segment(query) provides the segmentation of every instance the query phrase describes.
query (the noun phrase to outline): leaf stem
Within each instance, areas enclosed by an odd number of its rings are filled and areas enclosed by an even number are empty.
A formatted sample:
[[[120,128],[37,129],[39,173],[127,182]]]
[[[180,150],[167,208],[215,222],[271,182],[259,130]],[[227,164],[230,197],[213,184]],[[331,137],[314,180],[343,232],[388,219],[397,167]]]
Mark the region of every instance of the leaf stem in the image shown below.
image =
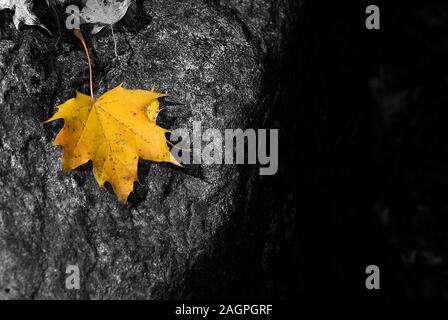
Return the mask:
[[[117,45],[115,36],[114,32],[113,25],[110,25],[111,31],[113,37],[114,43],[114,49],[116,58],[118,58],[117,49]]]
[[[76,35],[83,45],[87,58],[89,66],[90,78],[90,92],[92,100],[95,100],[94,96],[93,85],[93,71],[91,62],[87,46],[83,36],[80,29],[74,29],[74,34]]]

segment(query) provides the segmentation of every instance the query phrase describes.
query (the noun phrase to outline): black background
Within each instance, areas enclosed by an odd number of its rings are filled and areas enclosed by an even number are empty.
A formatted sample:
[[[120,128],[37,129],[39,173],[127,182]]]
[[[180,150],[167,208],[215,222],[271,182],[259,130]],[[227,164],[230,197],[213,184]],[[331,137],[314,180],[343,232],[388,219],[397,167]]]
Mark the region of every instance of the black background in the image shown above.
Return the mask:
[[[240,298],[286,300],[321,297],[336,299],[353,298],[382,299],[436,299],[448,297],[448,183],[447,102],[448,4],[441,1],[333,1],[305,0],[300,8],[294,39],[287,52],[284,66],[271,68],[281,75],[283,88],[275,117],[269,125],[280,129],[280,168],[277,175],[260,179],[250,206],[250,215],[243,225],[230,225],[213,257],[190,275],[185,292],[177,296],[195,299],[236,299]],[[381,30],[367,30],[366,25],[366,6],[374,4],[380,8]],[[377,265],[380,269],[380,290],[367,290],[365,285],[367,265]]]
[[[299,277],[295,284],[300,296],[399,298],[444,298],[448,297],[447,248],[448,241],[447,224],[448,218],[447,183],[447,76],[447,25],[448,7],[446,3],[433,1],[335,1],[330,3],[319,1],[306,1],[301,11],[296,48],[295,71],[290,80],[289,104],[300,110],[295,120],[299,123],[297,134],[300,143],[297,151],[299,171],[296,182],[298,186],[297,214],[300,255],[296,267]],[[371,264],[378,265],[381,271],[381,290],[371,291],[365,289],[365,267]],[[381,30],[367,30],[365,26],[365,8],[370,4],[378,4],[381,14]]]

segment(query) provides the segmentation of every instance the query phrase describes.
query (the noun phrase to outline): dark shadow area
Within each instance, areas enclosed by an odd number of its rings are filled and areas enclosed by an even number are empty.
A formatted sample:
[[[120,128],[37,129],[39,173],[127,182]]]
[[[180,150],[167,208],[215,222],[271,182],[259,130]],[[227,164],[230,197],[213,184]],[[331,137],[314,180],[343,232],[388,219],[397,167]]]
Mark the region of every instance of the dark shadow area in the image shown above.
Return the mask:
[[[187,278],[181,296],[191,298],[255,298],[290,299],[298,297],[357,297],[387,299],[398,298],[446,298],[448,294],[447,260],[448,233],[447,142],[447,68],[444,62],[448,49],[446,41],[448,6],[439,2],[408,2],[405,6],[384,1],[375,1],[381,10],[381,30],[366,30],[365,25],[367,3],[360,1],[332,2],[306,1],[301,10],[295,41],[290,45],[282,68],[276,68],[282,79],[282,90],[268,126],[280,128],[280,169],[276,177],[257,178],[250,203],[241,201],[240,207],[248,210],[235,213],[233,221],[217,238],[213,258],[195,265]],[[367,290],[365,286],[367,265],[377,265],[381,271],[381,290]]]

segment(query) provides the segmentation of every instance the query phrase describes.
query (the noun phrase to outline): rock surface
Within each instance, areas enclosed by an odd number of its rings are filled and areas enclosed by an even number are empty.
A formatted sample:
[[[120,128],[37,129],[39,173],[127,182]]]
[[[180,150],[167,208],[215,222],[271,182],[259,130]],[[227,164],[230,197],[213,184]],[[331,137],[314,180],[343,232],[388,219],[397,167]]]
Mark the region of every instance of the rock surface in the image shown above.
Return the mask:
[[[43,124],[55,111],[55,106],[74,96],[76,90],[88,93],[88,69],[82,47],[71,33],[63,33],[59,42],[38,28],[24,27],[16,32],[11,20],[12,12],[2,11],[0,17],[0,298],[51,299],[155,299],[171,297],[195,297],[188,293],[187,273],[216,251],[216,241],[228,226],[245,223],[248,208],[244,204],[249,201],[256,172],[254,167],[225,165],[178,168],[171,165],[143,162],[139,163],[139,180],[127,205],[119,203],[109,187],[99,189],[88,164],[61,177],[61,149],[52,146],[52,142],[63,123]],[[118,57],[114,55],[114,43],[109,30],[105,29],[95,37],[88,37],[94,68],[95,92],[100,94],[123,82],[126,88],[148,89],[155,83],[159,91],[170,93],[166,109],[161,117],[162,127],[192,129],[192,121],[202,121],[203,128],[238,128],[261,127],[269,116],[276,90],[267,82],[270,67],[280,61],[294,22],[298,1],[255,0],[191,1],[156,0],[138,2],[138,25],[129,24],[132,19],[125,19],[115,27]],[[78,265],[81,272],[81,289],[70,291],[65,289],[66,265]]]

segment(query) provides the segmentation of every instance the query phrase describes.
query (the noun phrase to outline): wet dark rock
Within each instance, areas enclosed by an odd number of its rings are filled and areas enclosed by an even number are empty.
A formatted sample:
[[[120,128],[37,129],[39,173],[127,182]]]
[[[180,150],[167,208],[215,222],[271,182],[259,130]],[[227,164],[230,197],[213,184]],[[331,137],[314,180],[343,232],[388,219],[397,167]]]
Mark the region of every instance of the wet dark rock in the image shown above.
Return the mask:
[[[127,205],[119,203],[110,188],[99,188],[88,164],[61,177],[60,168],[61,149],[51,144],[63,123],[43,124],[55,111],[55,106],[74,96],[76,90],[88,93],[88,70],[84,53],[81,46],[73,35],[63,32],[59,41],[38,28],[22,26],[20,31],[15,30],[11,22],[11,12],[0,11],[0,298],[84,298],[153,299],[170,297],[180,292],[190,297],[195,296],[186,278],[192,268],[207,268],[198,262],[209,259],[217,249],[216,244],[226,226],[247,223],[247,212],[256,168],[245,166],[202,166],[199,170],[179,169],[167,164],[140,163],[139,181]],[[95,93],[100,94],[123,82],[126,88],[149,89],[154,83],[160,91],[169,93],[167,109],[162,117],[163,126],[170,128],[192,128],[192,121],[202,121],[203,128],[236,128],[261,127],[269,114],[277,88],[267,83],[272,65],[280,63],[283,51],[291,34],[297,4],[296,0],[280,2],[272,0],[246,1],[157,1],[137,2],[147,19],[139,28],[128,24],[130,19],[125,19],[116,26],[118,59],[114,53],[114,45],[110,30],[106,28],[95,37],[87,37],[94,66]],[[73,264],[79,265],[81,272],[81,290],[71,291],[65,289],[65,268]]]

